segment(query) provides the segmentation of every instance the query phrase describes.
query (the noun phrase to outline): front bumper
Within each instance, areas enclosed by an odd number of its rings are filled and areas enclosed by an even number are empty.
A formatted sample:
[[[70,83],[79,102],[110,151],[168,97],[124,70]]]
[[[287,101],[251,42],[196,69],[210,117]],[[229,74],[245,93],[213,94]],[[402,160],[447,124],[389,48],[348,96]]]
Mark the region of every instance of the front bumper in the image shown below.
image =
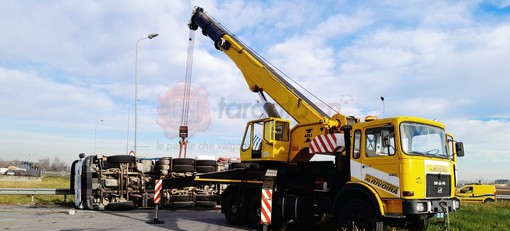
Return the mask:
[[[446,199],[434,199],[426,200],[428,199],[422,200],[407,200],[402,202],[403,210],[403,214],[429,214],[442,213],[454,211],[460,209],[460,203],[458,199],[454,198],[450,198]]]

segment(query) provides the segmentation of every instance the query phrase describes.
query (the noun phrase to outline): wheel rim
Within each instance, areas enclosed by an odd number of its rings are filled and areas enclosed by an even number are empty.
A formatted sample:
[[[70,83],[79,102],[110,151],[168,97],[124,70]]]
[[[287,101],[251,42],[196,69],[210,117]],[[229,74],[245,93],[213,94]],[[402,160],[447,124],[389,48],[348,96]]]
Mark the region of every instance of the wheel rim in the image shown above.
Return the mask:
[[[233,204],[231,207],[231,211],[234,215],[235,214],[238,212],[238,208],[236,204]]]

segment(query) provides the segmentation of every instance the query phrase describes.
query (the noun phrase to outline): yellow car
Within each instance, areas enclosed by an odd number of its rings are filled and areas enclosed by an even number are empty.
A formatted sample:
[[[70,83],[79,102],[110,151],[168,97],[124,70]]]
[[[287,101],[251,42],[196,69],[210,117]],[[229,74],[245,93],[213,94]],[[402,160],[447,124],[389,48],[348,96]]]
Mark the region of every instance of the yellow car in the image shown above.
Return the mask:
[[[494,202],[496,199],[496,189],[494,185],[478,184],[468,184],[470,185],[465,185],[461,187],[456,190],[456,197],[462,202],[467,202],[465,203],[474,202]]]

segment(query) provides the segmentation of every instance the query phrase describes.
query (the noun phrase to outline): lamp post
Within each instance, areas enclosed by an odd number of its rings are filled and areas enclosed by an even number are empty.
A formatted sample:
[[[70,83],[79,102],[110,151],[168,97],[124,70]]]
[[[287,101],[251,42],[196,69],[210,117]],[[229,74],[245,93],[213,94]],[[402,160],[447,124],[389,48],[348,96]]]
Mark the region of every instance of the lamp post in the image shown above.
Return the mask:
[[[97,139],[97,127],[98,123],[102,122],[105,120],[100,120],[95,123],[95,128],[94,143],[94,156],[96,153],[96,147],[97,141],[96,143]]]
[[[138,105],[137,86],[137,59],[138,49],[138,45],[141,40],[148,39],[152,39],[158,36],[158,34],[157,33],[154,33],[150,34],[146,37],[141,38],[136,42],[135,53],[135,113],[134,124],[135,122],[134,131],[134,152],[136,156],[137,150],[137,109]]]
[[[127,124],[127,131],[126,148],[126,154],[127,156],[129,152],[128,148],[129,150],[129,141],[130,125],[130,118],[131,104],[130,104],[128,109]]]
[[[382,96],[379,98],[381,99],[383,108],[381,109],[383,109],[382,116],[384,119],[385,117],[385,106],[384,102],[385,98]]]

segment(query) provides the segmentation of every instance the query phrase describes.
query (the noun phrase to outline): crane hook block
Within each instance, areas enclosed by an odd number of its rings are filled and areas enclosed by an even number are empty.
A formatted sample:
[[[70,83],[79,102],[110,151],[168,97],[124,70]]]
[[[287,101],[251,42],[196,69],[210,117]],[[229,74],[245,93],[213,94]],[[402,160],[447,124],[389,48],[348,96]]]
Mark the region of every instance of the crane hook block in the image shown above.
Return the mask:
[[[186,126],[180,126],[179,129],[179,137],[183,139],[187,138],[188,136],[188,127]]]

